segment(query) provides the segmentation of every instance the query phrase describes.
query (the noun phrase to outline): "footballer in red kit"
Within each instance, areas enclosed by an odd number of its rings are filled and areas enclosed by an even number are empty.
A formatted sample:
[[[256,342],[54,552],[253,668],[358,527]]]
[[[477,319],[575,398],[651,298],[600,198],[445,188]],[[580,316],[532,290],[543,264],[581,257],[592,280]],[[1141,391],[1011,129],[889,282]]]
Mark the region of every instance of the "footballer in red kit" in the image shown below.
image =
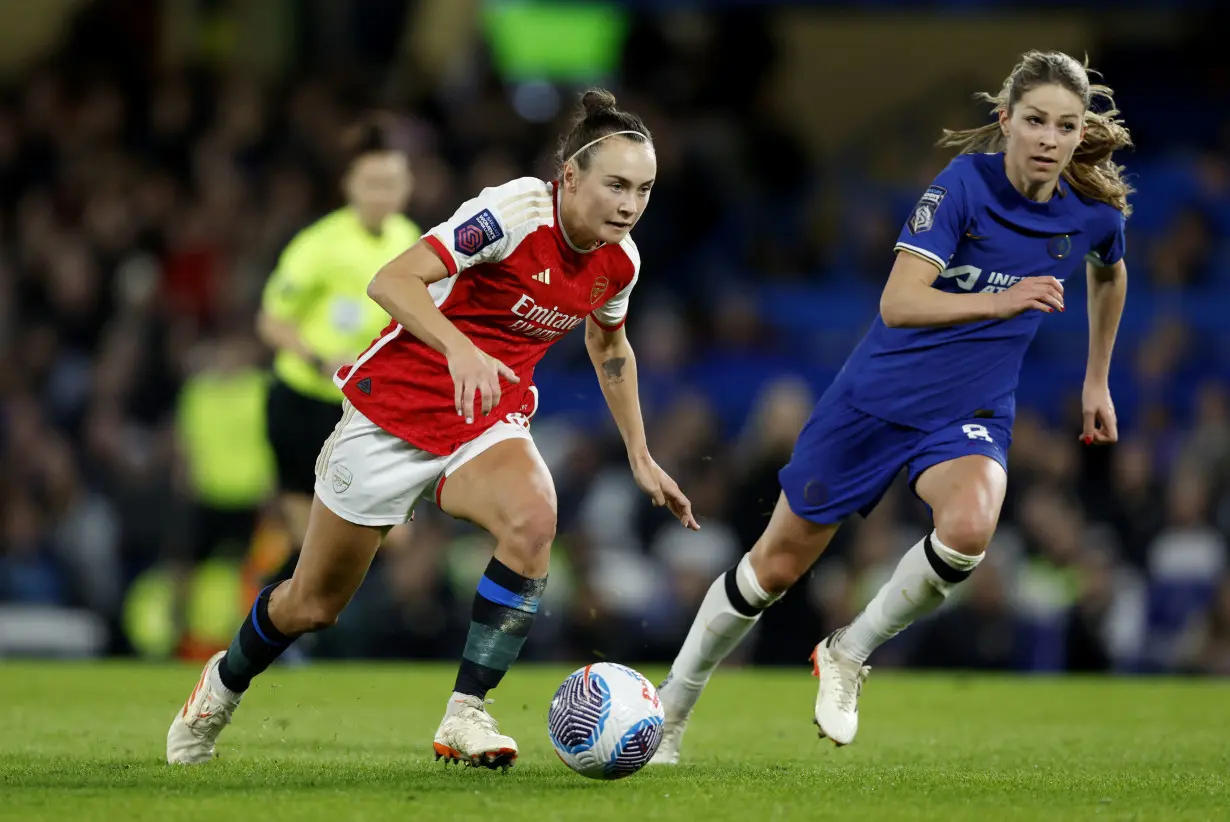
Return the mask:
[[[429,231],[424,240],[446,266],[448,277],[429,287],[439,311],[484,351],[507,365],[522,381],[505,389],[490,414],[469,422],[456,412],[455,391],[444,356],[394,322],[350,367],[342,368],[336,380],[349,401],[375,424],[419,448],[445,456],[521,408],[526,399],[534,368],[551,344],[592,317],[601,327],[613,331],[623,325],[641,261],[632,237],[588,251],[575,246],[558,220],[559,184],[524,178],[485,191],[459,208],[451,219]]]
[[[252,679],[268,668],[298,636],[333,625],[363,580],[388,529],[408,521],[420,500],[433,498],[442,511],[486,529],[496,540],[495,552],[478,584],[455,684],[431,747],[437,759],[490,768],[507,768],[516,762],[518,746],[486,710],[487,698],[519,656],[545,590],[556,521],[555,486],[528,430],[539,403],[533,371],[551,344],[584,324],[586,346],[610,411],[624,441],[633,478],[655,505],[666,506],[685,528],[699,529],[686,496],[649,454],[637,390],[636,360],[623,326],[642,262],[629,233],[646,210],[657,169],[651,134],[638,116],[619,109],[609,91],[586,91],[571,128],[560,143],[558,180],[523,178],[485,190],[376,273],[366,291],[393,321],[353,363],[334,375],[345,396],[340,420],[319,451],[311,512],[300,558],[290,579],[262,590],[228,649],[212,657],[167,734],[167,762],[190,765],[209,761]]]

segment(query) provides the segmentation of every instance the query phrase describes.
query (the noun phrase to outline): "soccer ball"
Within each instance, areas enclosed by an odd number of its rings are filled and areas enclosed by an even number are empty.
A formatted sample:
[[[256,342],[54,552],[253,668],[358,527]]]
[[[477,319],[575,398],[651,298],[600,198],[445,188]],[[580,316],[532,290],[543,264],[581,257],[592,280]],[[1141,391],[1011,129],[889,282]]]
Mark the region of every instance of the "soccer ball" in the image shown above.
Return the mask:
[[[664,715],[656,688],[641,673],[622,665],[604,662],[587,666],[572,673],[560,686],[551,702],[548,719],[548,729],[551,741],[560,759],[574,771],[588,778],[610,780],[630,776],[647,764],[657,750],[662,738]]]

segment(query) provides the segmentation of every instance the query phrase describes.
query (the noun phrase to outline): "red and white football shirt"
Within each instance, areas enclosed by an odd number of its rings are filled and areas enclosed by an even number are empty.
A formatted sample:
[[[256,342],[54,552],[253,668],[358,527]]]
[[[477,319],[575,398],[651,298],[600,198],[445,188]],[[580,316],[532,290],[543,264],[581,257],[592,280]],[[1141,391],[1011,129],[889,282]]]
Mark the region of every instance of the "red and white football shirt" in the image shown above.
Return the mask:
[[[338,370],[335,380],[351,403],[378,426],[421,449],[439,455],[450,454],[497,422],[536,403],[530,389],[534,368],[550,345],[591,316],[603,327],[614,330],[626,320],[629,297],[639,274],[640,256],[631,238],[586,252],[574,246],[560,227],[558,185],[525,177],[487,190],[463,204],[449,220],[431,229],[423,238],[444,262],[450,276],[429,287],[436,305],[478,348],[508,365],[522,381],[517,385],[502,383],[502,401],[485,417],[480,412],[471,425],[454,410],[454,385],[444,357],[393,321],[353,365]]]

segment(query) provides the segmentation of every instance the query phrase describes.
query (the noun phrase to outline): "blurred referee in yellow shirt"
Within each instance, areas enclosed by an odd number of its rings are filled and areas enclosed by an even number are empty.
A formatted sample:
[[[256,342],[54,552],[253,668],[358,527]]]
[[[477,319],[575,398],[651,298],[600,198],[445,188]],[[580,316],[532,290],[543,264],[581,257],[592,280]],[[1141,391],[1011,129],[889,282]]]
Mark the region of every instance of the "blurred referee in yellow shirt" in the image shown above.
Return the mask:
[[[342,184],[347,204],[300,231],[286,247],[264,290],[257,326],[261,339],[275,350],[274,381],[268,395],[267,416],[268,436],[276,461],[282,509],[292,543],[292,556],[281,574],[288,574],[305,534],[314,486],[315,462],[323,444],[340,418],[342,395],[331,379],[335,370],[356,358],[380,333],[390,317],[366,295],[366,288],[378,269],[419,240],[421,230],[401,213],[410,197],[412,182],[407,156],[396,144],[391,118],[376,114],[353,126],[344,137],[347,165]]]

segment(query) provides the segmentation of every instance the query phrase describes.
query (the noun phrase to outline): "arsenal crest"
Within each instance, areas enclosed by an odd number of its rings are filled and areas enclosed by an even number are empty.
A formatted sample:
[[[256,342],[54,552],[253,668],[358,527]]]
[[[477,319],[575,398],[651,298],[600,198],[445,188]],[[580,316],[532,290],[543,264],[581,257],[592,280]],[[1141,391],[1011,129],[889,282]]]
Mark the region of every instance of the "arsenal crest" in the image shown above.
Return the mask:
[[[353,480],[353,474],[346,468],[340,465],[336,465],[333,472],[332,483],[334,492],[340,494],[346,491],[350,486]]]
[[[609,286],[609,279],[605,276],[600,276],[595,279],[591,292],[590,300],[592,305],[598,302],[606,292]]]

